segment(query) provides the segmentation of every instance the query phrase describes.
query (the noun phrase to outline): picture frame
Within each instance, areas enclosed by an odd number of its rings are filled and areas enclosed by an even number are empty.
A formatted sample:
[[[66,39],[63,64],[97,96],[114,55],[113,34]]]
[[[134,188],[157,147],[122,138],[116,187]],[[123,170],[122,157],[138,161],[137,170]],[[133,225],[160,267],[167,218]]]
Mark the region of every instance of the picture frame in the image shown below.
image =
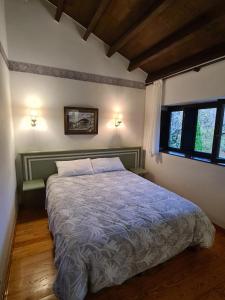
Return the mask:
[[[64,107],[64,129],[65,135],[84,134],[98,134],[98,110],[97,108],[75,107]]]

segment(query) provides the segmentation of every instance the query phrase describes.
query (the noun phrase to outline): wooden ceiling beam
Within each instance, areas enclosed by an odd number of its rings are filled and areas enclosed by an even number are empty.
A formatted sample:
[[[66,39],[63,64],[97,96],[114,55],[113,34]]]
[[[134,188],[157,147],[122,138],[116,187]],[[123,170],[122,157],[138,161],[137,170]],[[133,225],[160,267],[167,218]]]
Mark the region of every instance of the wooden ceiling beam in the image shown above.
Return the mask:
[[[132,25],[129,30],[122,35],[110,48],[107,54],[108,57],[110,57],[116,52],[120,49],[135,35],[142,30],[144,26],[151,16],[153,16],[153,14],[158,12],[158,8],[164,9],[164,5],[162,5],[163,3],[166,5],[167,0],[158,0],[154,2],[145,16],[143,16],[141,20]]]
[[[58,23],[59,22],[62,15],[65,2],[65,0],[58,0],[57,10],[56,12],[55,19]]]
[[[201,28],[207,24],[210,20],[209,16],[203,15],[199,17],[198,17],[187,24],[186,24],[181,28],[156,44],[140,55],[131,61],[129,65],[128,70],[131,71],[147,63],[153,56],[170,47],[186,36]]]
[[[225,60],[225,40],[224,42],[210,48],[202,51],[194,55],[184,59],[183,60],[168,66],[158,71],[151,73],[149,73],[146,82],[147,85],[151,83],[156,80],[165,78],[176,74],[177,73],[187,70],[206,64],[213,63],[214,60],[221,59],[223,56]]]
[[[223,1],[222,4],[218,6],[216,6],[214,10],[210,10],[210,12],[205,13],[197,17],[193,20],[192,20],[173,33],[156,44],[132,60],[131,61],[129,65],[128,70],[131,71],[146,64],[149,60],[153,58],[154,55],[158,55],[160,52],[165,50],[181,40],[187,36],[202,28],[212,21],[224,15],[224,13],[225,5]]]
[[[101,0],[101,1],[96,11],[89,24],[88,28],[87,28],[83,37],[84,40],[86,41],[91,33],[93,32],[97,25],[100,19],[108,5],[110,1],[111,0]]]

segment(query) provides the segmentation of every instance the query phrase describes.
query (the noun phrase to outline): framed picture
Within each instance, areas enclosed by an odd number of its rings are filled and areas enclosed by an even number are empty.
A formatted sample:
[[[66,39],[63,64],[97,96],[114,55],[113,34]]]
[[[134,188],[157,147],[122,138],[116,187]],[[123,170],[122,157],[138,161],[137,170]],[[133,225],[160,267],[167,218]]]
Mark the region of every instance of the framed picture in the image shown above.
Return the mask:
[[[98,109],[94,108],[72,107],[64,107],[64,117],[65,133],[66,135],[77,134],[98,134]]]

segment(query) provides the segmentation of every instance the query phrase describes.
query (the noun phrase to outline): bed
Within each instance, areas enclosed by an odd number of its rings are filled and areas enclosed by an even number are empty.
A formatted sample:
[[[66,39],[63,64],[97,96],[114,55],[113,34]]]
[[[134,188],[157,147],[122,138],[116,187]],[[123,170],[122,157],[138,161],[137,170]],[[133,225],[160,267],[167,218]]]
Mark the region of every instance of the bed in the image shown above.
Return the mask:
[[[214,237],[214,228],[210,221],[200,208],[191,202],[155,184],[128,171],[114,171],[91,175],[67,177],[60,177],[56,175],[50,176],[47,183],[47,189],[46,206],[49,218],[49,226],[54,238],[55,248],[55,263],[58,271],[54,287],[56,295],[62,300],[81,300],[85,298],[88,290],[94,293],[106,287],[120,284],[131,277],[163,262],[178,254],[188,247],[192,246],[211,247]]]

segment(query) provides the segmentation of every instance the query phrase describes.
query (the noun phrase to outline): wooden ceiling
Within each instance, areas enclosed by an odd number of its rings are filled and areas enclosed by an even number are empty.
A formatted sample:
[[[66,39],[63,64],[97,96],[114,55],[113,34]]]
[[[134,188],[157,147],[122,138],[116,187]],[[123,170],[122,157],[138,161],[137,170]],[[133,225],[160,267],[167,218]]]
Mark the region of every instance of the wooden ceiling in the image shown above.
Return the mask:
[[[148,84],[160,78],[165,78],[174,74],[209,62],[209,61],[221,59],[225,54],[225,0],[49,0],[57,7],[55,19],[59,21],[63,11],[86,28],[83,37],[86,41],[92,32],[110,46],[107,54],[110,58],[117,51],[131,61],[127,70],[131,71],[139,67],[149,74],[145,82]],[[199,67],[194,69],[198,71]]]

